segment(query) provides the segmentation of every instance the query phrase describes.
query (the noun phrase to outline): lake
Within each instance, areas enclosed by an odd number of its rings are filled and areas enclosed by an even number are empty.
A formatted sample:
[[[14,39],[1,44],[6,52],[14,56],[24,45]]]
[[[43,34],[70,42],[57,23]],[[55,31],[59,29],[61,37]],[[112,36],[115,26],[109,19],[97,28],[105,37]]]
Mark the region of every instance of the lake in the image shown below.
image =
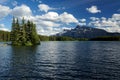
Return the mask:
[[[10,45],[3,45],[2,41],[0,44],[0,80],[120,80],[120,42],[113,42],[107,41],[109,42],[101,41],[102,42],[96,41],[80,41],[82,42],[74,41],[64,41],[59,42],[55,41],[51,41],[47,42],[41,42],[41,45],[36,46],[32,47],[14,47]]]

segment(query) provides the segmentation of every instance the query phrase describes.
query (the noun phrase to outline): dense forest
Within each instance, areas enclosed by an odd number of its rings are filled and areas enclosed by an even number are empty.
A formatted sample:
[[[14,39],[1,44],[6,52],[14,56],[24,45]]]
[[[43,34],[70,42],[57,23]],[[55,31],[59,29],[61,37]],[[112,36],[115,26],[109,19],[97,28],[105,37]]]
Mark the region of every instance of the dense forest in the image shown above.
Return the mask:
[[[36,26],[33,22],[28,20],[29,21],[25,21],[23,17],[21,24],[18,19],[13,18],[12,27],[11,35],[10,38],[12,42],[12,45],[19,46],[23,45],[24,46],[28,46],[40,44],[40,40],[36,30]]]
[[[64,37],[60,36],[62,37],[52,36],[47,36],[39,35],[40,42],[41,41],[85,41],[89,39],[83,38],[76,38],[68,37],[62,36]],[[11,34],[10,36],[11,33],[6,31],[0,31],[0,41],[11,41],[10,38]]]
[[[10,41],[10,32],[4,31],[0,31],[0,41]]]
[[[120,41],[120,36],[100,36],[102,37],[98,37],[90,39],[88,40],[92,41]]]
[[[87,41],[89,39],[83,38],[75,38],[64,36],[44,36],[40,35],[39,37],[41,41]]]
[[[103,36],[90,39],[82,38],[76,38],[61,36],[62,37],[52,36],[47,36],[39,35],[40,42],[41,41],[89,41],[87,40],[92,41],[120,41],[120,36]],[[11,41],[10,38],[10,32],[4,31],[0,31],[0,41]]]

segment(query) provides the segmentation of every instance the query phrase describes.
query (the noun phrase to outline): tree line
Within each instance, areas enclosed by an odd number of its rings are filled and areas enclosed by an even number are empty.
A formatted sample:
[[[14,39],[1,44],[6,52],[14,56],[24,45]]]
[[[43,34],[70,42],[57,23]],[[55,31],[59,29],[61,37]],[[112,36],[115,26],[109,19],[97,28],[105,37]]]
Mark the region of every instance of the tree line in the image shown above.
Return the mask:
[[[4,31],[0,31],[0,41],[10,41],[10,32]]]
[[[120,36],[100,36],[102,37],[98,37],[90,39],[88,40],[92,41],[120,41]]]
[[[40,42],[41,41],[120,41],[120,36],[103,36],[89,39],[83,38],[76,38],[61,36],[62,37],[52,36],[47,36],[39,35]],[[0,41],[11,41],[10,38],[11,34],[10,36],[11,32],[4,31],[0,31]]]
[[[85,41],[89,39],[83,38],[75,38],[63,36],[57,37],[59,36],[47,36],[39,35],[40,42],[41,41]],[[11,35],[10,34],[12,33],[10,32],[4,31],[0,31],[0,41],[11,41],[11,37],[10,39]]]
[[[85,38],[75,38],[64,36],[45,36],[39,35],[40,40],[43,41],[87,41],[89,39]]]

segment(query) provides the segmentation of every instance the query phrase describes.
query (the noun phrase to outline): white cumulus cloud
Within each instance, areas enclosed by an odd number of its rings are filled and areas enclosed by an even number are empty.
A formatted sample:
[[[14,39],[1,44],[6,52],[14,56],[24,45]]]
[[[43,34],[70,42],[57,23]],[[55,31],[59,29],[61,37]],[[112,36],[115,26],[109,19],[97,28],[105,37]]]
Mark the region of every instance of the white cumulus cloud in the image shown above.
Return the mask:
[[[97,13],[101,13],[101,10],[98,10],[97,6],[91,6],[90,8],[86,8],[87,11],[94,14]]]
[[[86,19],[84,18],[80,19],[79,18],[79,23],[78,24],[82,26],[86,25]]]
[[[32,10],[26,5],[22,4],[21,6],[15,6],[17,7],[13,8],[12,13],[12,15],[19,18],[22,17],[27,17],[25,16],[30,17],[32,14]]]
[[[57,22],[59,22],[67,24],[72,23],[78,23],[78,21],[73,15],[66,12],[65,12],[61,14],[56,13],[58,12],[48,12],[48,13],[41,15],[36,16],[36,18],[43,20]]]
[[[79,19],[80,22],[86,22],[86,19],[82,18],[83,19]]]
[[[72,23],[78,23],[78,21],[73,15],[66,12],[65,12],[61,14],[60,14],[59,18],[60,16],[60,21],[67,24]]]
[[[93,26],[97,28],[103,29],[109,32],[119,32],[120,34],[120,14],[113,14],[111,18],[107,18],[103,17],[99,18],[93,17],[89,18],[92,20],[88,25],[90,26]]]
[[[48,12],[48,13],[41,15],[36,16],[36,18],[38,18],[42,20],[51,21],[55,21],[55,22],[59,20],[59,14],[56,12]]]
[[[0,5],[0,18],[3,18],[7,16],[11,11],[11,9],[7,6]]]
[[[40,11],[48,12],[50,10],[55,10],[55,8],[53,8],[45,4],[39,4],[38,7]]]
[[[34,16],[34,21],[37,25],[38,31],[39,34],[46,35],[52,35],[57,33],[61,31],[62,30],[63,30],[61,26],[65,24],[69,25],[71,23],[78,23],[78,21],[73,15],[66,12],[62,13],[63,14],[59,14],[56,12],[47,12],[47,13],[42,15],[38,15]]]
[[[120,14],[113,14],[112,19],[115,20],[119,20],[120,22]]]

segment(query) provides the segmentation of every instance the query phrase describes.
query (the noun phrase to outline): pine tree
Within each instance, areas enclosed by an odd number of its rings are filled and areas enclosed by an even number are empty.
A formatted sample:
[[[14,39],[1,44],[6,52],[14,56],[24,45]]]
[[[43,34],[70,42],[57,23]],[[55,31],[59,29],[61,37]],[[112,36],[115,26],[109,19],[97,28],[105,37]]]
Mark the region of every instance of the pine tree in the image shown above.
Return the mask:
[[[15,19],[13,16],[12,27],[12,31],[15,30],[15,22],[16,24]]]
[[[25,44],[27,39],[26,38],[25,24],[25,21],[23,17],[22,22],[22,32],[21,30],[22,34],[21,32],[22,36],[21,34],[22,38],[22,45],[24,45]]]
[[[25,25],[25,21],[23,16],[22,23],[22,25]]]
[[[15,41],[15,37],[13,36],[15,36],[15,32],[16,28],[15,29],[16,23],[15,18],[13,16],[12,26],[12,30],[10,36],[11,34],[11,38],[10,38],[13,43]]]
[[[19,31],[20,30],[20,26],[18,18],[17,17],[16,24],[16,30]]]
[[[17,17],[15,28],[16,26],[15,35],[15,41],[18,41],[19,43],[20,31],[19,21]]]
[[[36,26],[37,25],[33,24],[31,34],[31,39],[33,44],[40,44],[40,40],[38,34],[37,36]]]
[[[22,24],[20,25],[18,18],[15,22],[15,18],[13,16],[12,29],[11,34],[12,34],[11,38],[13,38],[12,41],[12,45],[20,46],[21,45],[29,46],[34,45],[40,44],[40,40],[38,34],[37,36],[36,25],[32,22],[31,22],[28,20],[26,24],[24,18],[22,20]]]

